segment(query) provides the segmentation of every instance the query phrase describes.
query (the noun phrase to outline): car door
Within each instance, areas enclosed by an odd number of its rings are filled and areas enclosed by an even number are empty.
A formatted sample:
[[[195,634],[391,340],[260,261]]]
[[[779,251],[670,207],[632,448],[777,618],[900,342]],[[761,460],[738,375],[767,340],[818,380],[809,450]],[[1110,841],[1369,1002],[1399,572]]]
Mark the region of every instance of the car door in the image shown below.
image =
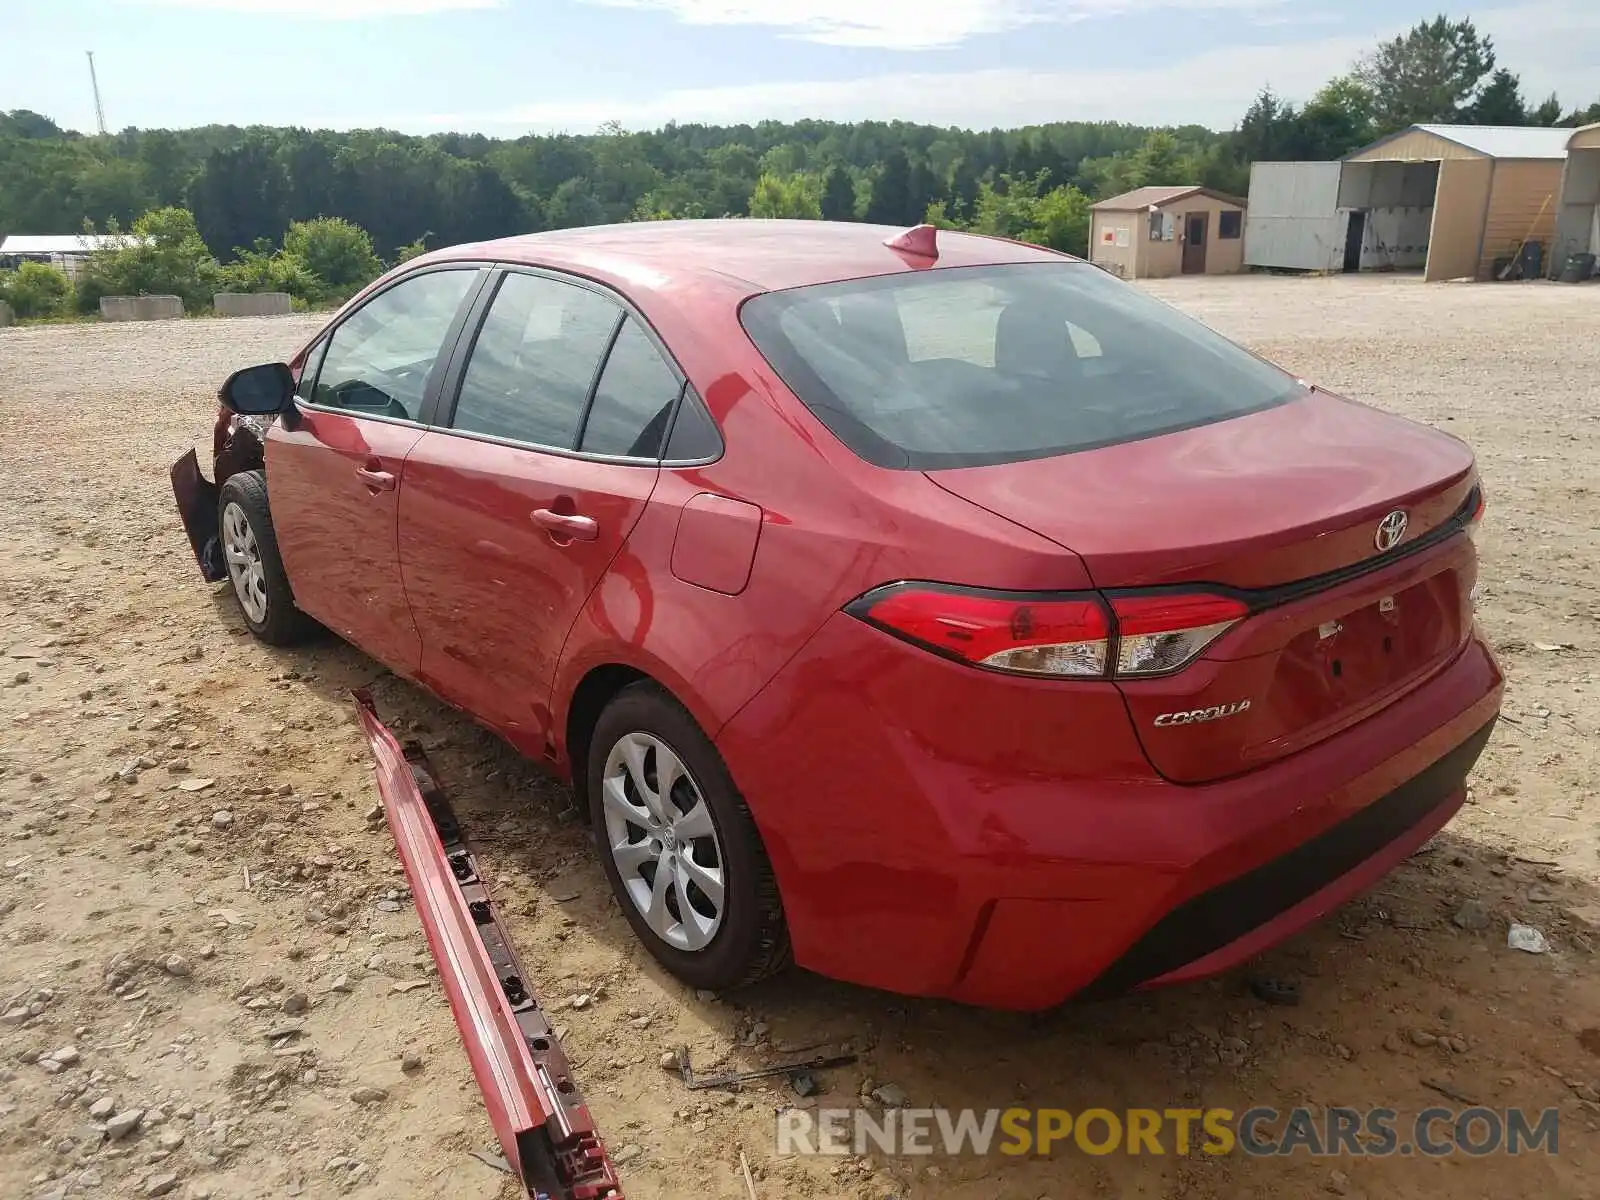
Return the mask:
[[[643,323],[610,295],[580,282],[536,271],[508,270],[495,285],[474,339],[452,366],[441,403],[442,427],[427,431],[410,451],[400,506],[400,556],[408,596],[422,642],[420,679],[435,692],[487,723],[529,755],[544,752],[550,732],[549,690],[564,639],[583,604],[623,545],[656,484],[662,444],[684,382]]]
[[[296,421],[276,424],[267,437],[266,459],[269,493],[279,548],[299,607],[392,669],[410,675],[417,670],[420,644],[403,590],[397,548],[398,501],[405,457],[425,430],[452,347],[485,269],[464,267],[419,270],[383,289],[341,319],[309,355],[297,388]]]

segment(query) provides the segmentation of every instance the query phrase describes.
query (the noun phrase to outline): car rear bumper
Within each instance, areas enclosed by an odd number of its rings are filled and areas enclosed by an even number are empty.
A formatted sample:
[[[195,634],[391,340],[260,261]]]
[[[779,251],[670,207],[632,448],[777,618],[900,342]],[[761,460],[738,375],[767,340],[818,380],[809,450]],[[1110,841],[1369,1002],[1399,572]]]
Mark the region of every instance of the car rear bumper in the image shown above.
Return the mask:
[[[1376,715],[1299,754],[1231,779],[1198,786],[1173,785],[1156,776],[1140,753],[1125,709],[1106,704],[1107,685],[1062,686],[987,675],[923,654],[841,615],[835,618],[717,738],[766,841],[782,893],[798,963],[820,973],[876,987],[1016,1010],[1047,1008],[1078,994],[1101,994],[1197,978],[1241,963],[1371,885],[1448,821],[1464,800],[1464,782],[1497,718],[1503,682],[1491,653],[1477,635],[1433,677]]]

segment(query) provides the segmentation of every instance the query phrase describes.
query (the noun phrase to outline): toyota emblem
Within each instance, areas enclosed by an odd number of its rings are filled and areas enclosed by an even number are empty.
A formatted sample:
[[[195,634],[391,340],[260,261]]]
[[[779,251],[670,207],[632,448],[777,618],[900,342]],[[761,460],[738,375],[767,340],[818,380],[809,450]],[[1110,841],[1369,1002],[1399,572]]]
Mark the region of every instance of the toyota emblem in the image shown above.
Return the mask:
[[[1389,513],[1379,522],[1374,537],[1375,547],[1381,552],[1389,551],[1399,544],[1404,537],[1408,524],[1408,517],[1405,511],[1397,509]]]

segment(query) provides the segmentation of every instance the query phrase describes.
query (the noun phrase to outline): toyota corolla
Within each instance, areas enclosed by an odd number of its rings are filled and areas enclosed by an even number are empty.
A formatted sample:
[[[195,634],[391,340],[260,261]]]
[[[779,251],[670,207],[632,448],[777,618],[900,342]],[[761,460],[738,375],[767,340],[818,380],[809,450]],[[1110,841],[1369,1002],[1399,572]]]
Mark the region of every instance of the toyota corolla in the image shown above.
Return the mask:
[[[1025,244],[924,228],[743,220],[641,224],[554,232],[438,251],[405,263],[355,298],[290,360],[239,371],[222,388],[213,486],[189,456],[173,470],[189,535],[207,577],[230,580],[247,627],[277,645],[323,625],[572,781],[621,909],[650,954],[694,987],[731,988],[795,964],[883,989],[1020,1009],[1213,974],[1252,956],[1373,883],[1450,820],[1498,714],[1503,678],[1474,624],[1475,530],[1484,506],[1472,453],[1459,440],[1299,380],[1090,264]]]

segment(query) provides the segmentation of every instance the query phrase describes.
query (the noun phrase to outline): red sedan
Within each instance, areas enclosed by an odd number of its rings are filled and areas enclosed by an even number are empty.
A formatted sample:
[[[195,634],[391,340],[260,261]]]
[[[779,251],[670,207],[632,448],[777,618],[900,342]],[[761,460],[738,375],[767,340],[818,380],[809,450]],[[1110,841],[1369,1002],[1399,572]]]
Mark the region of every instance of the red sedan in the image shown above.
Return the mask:
[[[1197,977],[1237,964],[1372,884],[1449,820],[1498,715],[1503,677],[1473,623],[1474,530],[1483,508],[1473,455],[1460,441],[1297,380],[1091,265],[1029,245],[923,228],[903,234],[864,225],[740,220],[585,228],[447,249],[407,262],[354,299],[292,361],[243,370],[226,383],[217,437],[219,494],[185,514],[203,569],[230,578],[250,630],[278,645],[323,625],[567,777],[590,812],[604,872],[639,939],[672,972],[697,987],[732,988],[794,963],[864,985],[1015,1009]],[[190,459],[186,494],[209,496]]]

